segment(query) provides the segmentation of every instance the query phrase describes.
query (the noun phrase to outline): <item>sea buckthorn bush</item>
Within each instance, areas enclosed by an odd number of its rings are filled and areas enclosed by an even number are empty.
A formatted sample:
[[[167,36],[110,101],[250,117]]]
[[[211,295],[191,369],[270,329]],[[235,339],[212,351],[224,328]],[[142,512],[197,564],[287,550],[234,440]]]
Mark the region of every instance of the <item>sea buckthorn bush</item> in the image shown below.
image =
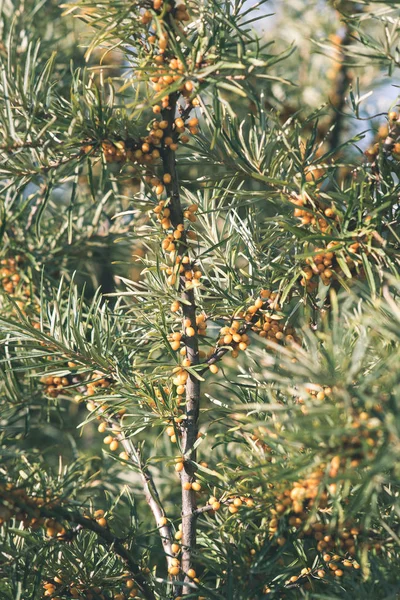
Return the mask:
[[[249,2],[242,0],[71,0],[66,2],[5,0],[0,10],[0,600],[222,600],[371,598],[385,600],[399,597],[400,321],[400,237],[399,218],[400,102],[397,89],[400,4],[393,1]]]

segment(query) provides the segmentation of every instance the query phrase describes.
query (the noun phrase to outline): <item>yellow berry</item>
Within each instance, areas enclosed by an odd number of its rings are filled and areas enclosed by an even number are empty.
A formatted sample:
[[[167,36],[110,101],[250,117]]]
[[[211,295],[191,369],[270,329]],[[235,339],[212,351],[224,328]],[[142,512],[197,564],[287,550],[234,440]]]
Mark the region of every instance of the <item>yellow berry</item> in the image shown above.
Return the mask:
[[[113,440],[110,444],[110,446],[109,446],[111,451],[116,451],[118,448],[119,444],[117,440]]]

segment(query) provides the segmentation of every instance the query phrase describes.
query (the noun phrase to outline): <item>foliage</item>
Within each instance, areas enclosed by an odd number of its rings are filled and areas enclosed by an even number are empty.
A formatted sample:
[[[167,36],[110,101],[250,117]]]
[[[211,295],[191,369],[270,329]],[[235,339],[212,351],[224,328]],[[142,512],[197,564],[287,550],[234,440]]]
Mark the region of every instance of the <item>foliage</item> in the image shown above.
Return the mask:
[[[0,87],[0,261],[0,597],[6,599],[111,600],[180,598],[250,600],[261,598],[398,598],[400,409],[399,206],[400,118],[389,96],[395,86],[399,11],[397,2],[294,2],[285,7],[236,1],[123,0],[55,2],[1,2]],[[298,19],[309,15],[312,7],[311,34],[299,32]],[[370,90],[379,98],[371,105]]]

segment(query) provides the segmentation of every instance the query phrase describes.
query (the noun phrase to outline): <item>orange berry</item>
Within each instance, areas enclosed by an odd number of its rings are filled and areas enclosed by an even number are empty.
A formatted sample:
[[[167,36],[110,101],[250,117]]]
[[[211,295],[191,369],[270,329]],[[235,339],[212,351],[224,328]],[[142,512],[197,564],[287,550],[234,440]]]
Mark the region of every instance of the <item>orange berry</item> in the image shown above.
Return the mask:
[[[109,446],[111,451],[115,451],[117,450],[119,445],[118,441],[114,439],[110,444],[110,446]]]

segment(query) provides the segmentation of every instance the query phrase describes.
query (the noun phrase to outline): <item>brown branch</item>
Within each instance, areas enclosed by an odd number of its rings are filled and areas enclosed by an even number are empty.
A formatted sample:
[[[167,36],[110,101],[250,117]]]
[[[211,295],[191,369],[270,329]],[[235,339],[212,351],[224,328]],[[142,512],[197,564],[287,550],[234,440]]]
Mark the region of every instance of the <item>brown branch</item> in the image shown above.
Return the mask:
[[[189,373],[186,385],[186,418],[183,422],[182,441],[183,455],[185,459],[184,468],[181,473],[182,497],[182,558],[181,565],[183,573],[187,573],[193,566],[193,557],[196,547],[196,495],[194,489],[184,490],[184,484],[193,482],[195,475],[196,452],[194,447],[197,439],[200,396],[200,383],[198,379]],[[171,175],[171,181],[167,186],[171,222],[174,227],[183,223],[184,218],[180,197],[179,182],[176,165],[175,152],[169,147],[163,147],[162,151],[163,171]],[[180,277],[179,286],[184,302],[182,302],[183,319],[190,319],[192,326],[196,329],[196,309],[194,293],[194,289],[185,289],[185,277]],[[198,336],[192,337],[185,336],[186,355],[193,367],[199,364]],[[172,94],[170,98],[170,106],[162,112],[163,119],[168,121],[168,135],[174,136],[173,127],[177,102],[177,94]],[[191,593],[190,578],[185,574],[182,590],[183,595]],[[185,234],[180,239],[180,255],[189,254]]]
[[[72,510],[57,506],[58,507],[35,506],[34,508],[21,500],[18,496],[13,494],[10,497],[13,503],[28,514],[34,514],[36,517],[39,510],[40,516],[57,520],[62,520],[79,525],[84,529],[94,532],[97,535],[124,561],[131,571],[137,585],[147,600],[155,600],[155,596],[152,590],[142,574],[138,565],[129,550],[127,549],[123,540],[113,535],[109,529],[100,525],[94,520],[81,514],[77,510]]]

